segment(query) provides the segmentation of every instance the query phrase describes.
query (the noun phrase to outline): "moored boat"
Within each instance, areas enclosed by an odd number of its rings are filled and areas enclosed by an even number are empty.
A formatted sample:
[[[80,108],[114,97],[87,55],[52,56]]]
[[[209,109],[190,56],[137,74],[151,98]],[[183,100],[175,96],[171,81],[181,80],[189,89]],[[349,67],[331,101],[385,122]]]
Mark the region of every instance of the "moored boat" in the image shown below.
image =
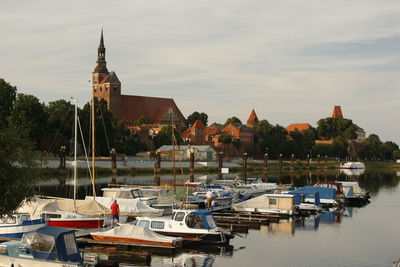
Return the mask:
[[[26,213],[14,213],[16,214],[0,216],[0,237],[17,238],[21,238],[24,233],[36,230],[42,227],[46,226],[46,221],[42,219],[31,219],[30,215]]]
[[[264,195],[241,202],[232,205],[232,208],[236,211],[256,212],[267,213],[282,215],[294,215],[298,209],[295,204],[295,200],[294,195],[286,194],[264,194]]]
[[[139,244],[142,246],[146,245],[150,246],[181,247],[182,245],[182,237],[172,237],[159,234],[145,227],[132,224],[122,224],[107,231],[94,232],[90,233],[94,240],[107,241],[120,243],[131,244]]]
[[[0,266],[38,267],[63,267],[84,266],[83,261],[77,247],[74,231],[48,226],[35,230],[37,231],[26,233],[24,234],[21,241],[13,241],[5,242],[0,244]]]
[[[210,211],[202,210],[174,210],[172,216],[156,217],[137,217],[135,223],[137,225],[146,227],[158,233],[169,236],[182,237],[184,242],[199,242],[208,244],[221,245],[228,244],[233,235],[230,231],[224,231],[217,227],[212,214]]]
[[[98,228],[104,226],[105,218],[92,218],[79,214],[71,212],[64,211],[60,211],[48,212],[44,212],[41,214],[42,218],[46,220],[48,225],[51,226],[56,227],[84,229],[93,228]]]
[[[365,169],[365,167],[364,163],[360,162],[347,162],[345,163],[340,165],[340,168],[343,169]]]

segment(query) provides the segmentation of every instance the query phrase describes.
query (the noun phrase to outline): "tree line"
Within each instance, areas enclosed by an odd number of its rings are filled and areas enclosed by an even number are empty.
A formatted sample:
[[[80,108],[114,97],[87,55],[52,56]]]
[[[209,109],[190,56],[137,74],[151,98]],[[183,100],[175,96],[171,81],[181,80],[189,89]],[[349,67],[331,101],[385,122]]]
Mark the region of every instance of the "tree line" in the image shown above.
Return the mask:
[[[59,100],[50,102],[46,105],[33,95],[17,93],[17,88],[0,78],[0,130],[14,130],[29,140],[33,150],[57,154],[61,146],[65,146],[68,154],[73,143],[74,105],[69,101]],[[322,118],[317,123],[317,127],[301,131],[288,132],[282,125],[273,125],[264,119],[259,122],[253,130],[254,135],[253,146],[246,152],[255,157],[261,157],[267,152],[270,158],[278,158],[281,154],[285,157],[289,157],[293,154],[297,159],[304,159],[308,157],[325,156],[333,158],[347,158],[352,144],[349,140],[353,140],[357,137],[356,128],[352,120],[344,118]],[[139,140],[138,136],[126,128],[124,123],[114,117],[107,108],[107,103],[103,100],[99,101],[95,99],[96,156],[109,156],[110,148],[116,148],[117,153],[133,155],[140,151],[145,151],[149,148]],[[392,141],[382,142],[377,134],[372,134],[356,147],[358,157],[362,159],[388,160],[400,158],[399,146]],[[89,154],[91,139],[91,128],[90,103],[86,103],[82,109],[78,109],[78,114],[82,128],[83,139],[77,138],[81,148],[85,145]],[[166,126],[153,138],[156,147],[172,143],[171,136],[171,126]],[[190,126],[197,120],[201,120],[204,125],[208,125],[208,114],[196,111],[187,117],[187,122]],[[239,140],[235,139],[228,135],[221,135],[220,141],[227,144],[231,143],[240,149],[242,145]],[[230,124],[241,125],[242,121],[234,116],[227,119],[222,127]],[[152,123],[150,119],[141,116],[133,125],[138,125]],[[175,137],[178,143],[184,143],[179,133],[174,129]],[[316,143],[315,140],[332,140],[330,144]]]

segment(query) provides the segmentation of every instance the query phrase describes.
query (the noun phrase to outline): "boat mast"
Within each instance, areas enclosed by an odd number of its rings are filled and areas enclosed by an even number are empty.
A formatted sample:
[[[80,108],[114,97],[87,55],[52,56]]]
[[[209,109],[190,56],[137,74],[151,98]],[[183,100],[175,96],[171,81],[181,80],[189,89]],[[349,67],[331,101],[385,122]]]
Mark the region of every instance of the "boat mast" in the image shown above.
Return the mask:
[[[74,116],[74,192],[73,196],[74,202],[74,210],[75,214],[77,212],[76,203],[76,195],[77,177],[77,100],[75,99],[73,99],[75,105]]]
[[[94,86],[92,86],[92,99],[91,112],[92,130],[92,183],[93,199],[95,200],[96,195],[95,188],[95,117],[94,115],[95,111],[94,107],[95,103],[94,98],[95,100],[94,93]]]

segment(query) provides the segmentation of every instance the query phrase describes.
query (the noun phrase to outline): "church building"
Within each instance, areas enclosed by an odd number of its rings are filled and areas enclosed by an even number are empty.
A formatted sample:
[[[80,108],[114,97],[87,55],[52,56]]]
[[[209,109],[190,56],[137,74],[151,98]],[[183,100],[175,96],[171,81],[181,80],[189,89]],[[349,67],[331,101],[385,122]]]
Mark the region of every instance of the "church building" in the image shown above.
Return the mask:
[[[100,44],[98,48],[98,55],[95,68],[92,74],[92,81],[93,93],[96,98],[107,100],[108,108],[115,117],[124,122],[127,127],[131,125],[142,116],[149,118],[154,124],[167,125],[173,123],[179,131],[186,127],[186,121],[183,115],[172,98],[166,98],[130,95],[121,95],[121,83],[115,72],[108,72],[106,61],[105,59],[106,49],[104,45],[103,30],[101,32]]]

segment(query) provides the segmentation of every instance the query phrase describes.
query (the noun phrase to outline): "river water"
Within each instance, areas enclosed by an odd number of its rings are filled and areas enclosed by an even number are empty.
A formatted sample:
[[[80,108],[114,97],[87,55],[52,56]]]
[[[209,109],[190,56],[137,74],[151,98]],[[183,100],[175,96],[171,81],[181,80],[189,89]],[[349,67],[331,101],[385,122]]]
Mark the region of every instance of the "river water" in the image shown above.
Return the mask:
[[[269,174],[269,180],[284,183],[292,183],[296,185],[302,185],[320,180],[346,180],[359,181],[361,187],[371,192],[371,203],[364,207],[358,208],[346,208],[340,211],[328,212],[321,215],[298,219],[293,219],[251,230],[246,234],[240,234],[233,239],[230,247],[218,248],[197,247],[184,249],[182,253],[174,256],[162,256],[152,255],[150,266],[228,266],[232,267],[269,266],[392,266],[400,257],[400,173],[385,171],[366,170],[368,172],[354,175],[336,172],[324,173]],[[44,194],[63,197],[71,197],[72,191],[71,179],[62,180],[58,179],[41,183],[37,189]],[[117,179],[117,183],[134,184],[154,184],[154,179],[150,176],[137,176],[133,177],[121,177]],[[80,179],[78,190],[80,196],[90,193],[90,186],[86,179]],[[97,179],[97,191],[111,182],[111,177]],[[217,176],[196,176],[194,180],[203,181],[210,181]],[[161,176],[162,184],[172,183],[172,176]],[[226,178],[235,178],[236,174],[230,174]],[[178,176],[178,181],[185,180],[183,176]]]

